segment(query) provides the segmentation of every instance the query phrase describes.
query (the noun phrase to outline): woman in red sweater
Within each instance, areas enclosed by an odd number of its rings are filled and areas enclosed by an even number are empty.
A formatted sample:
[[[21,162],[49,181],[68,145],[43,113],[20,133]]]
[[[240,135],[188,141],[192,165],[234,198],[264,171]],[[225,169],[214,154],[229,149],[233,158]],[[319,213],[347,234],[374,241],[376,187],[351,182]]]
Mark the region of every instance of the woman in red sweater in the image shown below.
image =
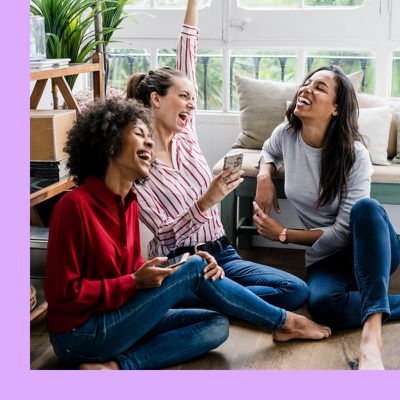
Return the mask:
[[[164,279],[175,272],[174,269],[157,267],[167,259],[160,256],[145,263],[140,253],[138,206],[132,187],[133,182],[147,175],[154,145],[150,135],[151,121],[149,113],[135,101],[100,101],[80,118],[70,133],[66,149],[70,156],[69,167],[79,186],[61,198],[53,210],[49,236],[45,286],[45,293],[48,304],[48,326],[51,342],[58,357],[66,366],[96,369],[154,369],[181,362],[213,349],[226,340],[228,333],[228,320],[214,311],[200,310],[169,310],[184,293],[193,293],[193,288],[186,283],[178,290],[168,290],[174,282],[166,283]],[[220,276],[220,269],[210,268],[215,278]]]

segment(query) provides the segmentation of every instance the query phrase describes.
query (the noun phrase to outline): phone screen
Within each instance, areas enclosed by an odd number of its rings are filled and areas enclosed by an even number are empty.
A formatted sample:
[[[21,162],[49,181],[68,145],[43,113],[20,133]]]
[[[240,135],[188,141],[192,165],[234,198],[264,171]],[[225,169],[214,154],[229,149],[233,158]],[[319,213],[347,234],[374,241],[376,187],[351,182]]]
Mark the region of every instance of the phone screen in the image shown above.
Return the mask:
[[[190,255],[190,253],[186,252],[188,253],[184,253],[180,259],[175,263],[167,266],[167,268],[175,268],[180,266],[184,264],[188,259]]]

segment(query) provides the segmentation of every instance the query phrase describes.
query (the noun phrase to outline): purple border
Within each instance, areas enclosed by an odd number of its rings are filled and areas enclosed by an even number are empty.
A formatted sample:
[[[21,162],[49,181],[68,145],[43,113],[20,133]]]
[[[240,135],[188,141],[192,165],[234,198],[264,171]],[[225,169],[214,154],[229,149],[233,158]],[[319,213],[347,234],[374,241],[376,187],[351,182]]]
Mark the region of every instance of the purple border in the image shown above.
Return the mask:
[[[3,188],[2,205],[3,216],[6,220],[2,228],[3,282],[0,293],[2,297],[1,337],[2,351],[2,379],[1,393],[9,393],[3,399],[79,399],[85,397],[99,399],[112,398],[136,398],[153,399],[157,398],[192,399],[218,398],[245,399],[250,395],[266,398],[311,398],[335,399],[380,398],[383,393],[399,393],[399,371],[372,372],[344,371],[313,371],[190,371],[132,372],[126,371],[105,373],[72,371],[29,371],[29,322],[28,300],[29,277],[28,182],[29,139],[28,100],[28,28],[29,10],[27,1],[9,1],[2,4],[3,18],[0,28],[2,35],[1,90],[2,139],[1,180]],[[9,273],[13,274],[11,280],[5,280]]]

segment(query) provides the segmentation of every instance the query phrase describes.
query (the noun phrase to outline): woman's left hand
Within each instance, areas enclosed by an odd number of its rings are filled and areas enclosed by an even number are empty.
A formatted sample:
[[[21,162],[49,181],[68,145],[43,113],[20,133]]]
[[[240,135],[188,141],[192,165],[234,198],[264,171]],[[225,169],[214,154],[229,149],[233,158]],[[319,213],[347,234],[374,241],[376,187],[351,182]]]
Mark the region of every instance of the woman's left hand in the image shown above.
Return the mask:
[[[224,280],[225,275],[224,270],[217,263],[214,257],[207,252],[203,251],[197,251],[196,254],[200,256],[206,260],[208,264],[203,270],[204,274],[204,278],[205,280],[209,278],[210,278],[214,281],[219,278]]]
[[[253,219],[257,228],[258,233],[263,236],[270,240],[277,241],[280,234],[284,228],[278,221],[270,217],[262,211],[259,207],[256,202],[253,202],[253,205],[255,212]]]

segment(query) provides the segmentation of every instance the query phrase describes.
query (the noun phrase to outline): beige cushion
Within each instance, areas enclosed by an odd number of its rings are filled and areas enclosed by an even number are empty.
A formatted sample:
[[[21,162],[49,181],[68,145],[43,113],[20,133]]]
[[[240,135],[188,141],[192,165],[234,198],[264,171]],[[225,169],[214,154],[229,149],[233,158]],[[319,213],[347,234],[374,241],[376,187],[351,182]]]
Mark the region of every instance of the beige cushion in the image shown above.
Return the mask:
[[[396,149],[390,156],[395,155],[396,159],[400,159],[400,116],[399,118],[400,110],[400,99],[391,99],[390,101],[389,99],[389,103],[393,108],[394,112],[393,113],[393,117],[391,126],[390,137],[394,137],[396,145]],[[390,146],[390,142],[389,140],[389,144]]]
[[[286,109],[286,102],[292,100],[299,86],[297,83],[277,82],[265,80],[258,80],[246,77],[236,76],[235,78],[237,85],[239,97],[240,113],[240,126],[241,132],[232,147],[233,148],[262,149],[261,148],[266,139],[270,137],[275,127],[284,121]],[[363,75],[362,71],[348,75],[356,91],[360,89]]]
[[[358,93],[357,96],[360,109],[363,108],[370,108],[383,106],[388,105],[392,106],[393,110],[391,125],[388,142],[388,158],[392,158],[398,154],[400,154],[400,142],[397,138],[397,131],[398,125],[395,114],[400,111],[400,100],[392,99],[387,98],[374,95],[370,95],[362,93]]]
[[[367,108],[360,109],[358,122],[359,124],[359,130],[365,141],[365,143],[369,151],[371,158],[373,164],[380,165],[389,165],[387,158],[387,151],[389,134],[393,111],[392,107],[388,106],[381,106],[383,107]]]
[[[396,113],[395,112],[395,116],[397,125],[397,155],[393,158],[393,162],[399,164],[400,164],[400,112]]]
[[[390,163],[388,166],[373,165],[374,172],[372,176],[372,183],[395,183],[400,184],[400,164]],[[244,153],[242,168],[245,171],[244,176],[252,177],[256,177],[258,173],[258,169],[257,167],[260,156],[260,151],[258,150],[243,149],[240,151]],[[223,165],[223,157],[214,165],[213,170],[214,175],[218,174],[222,171]],[[275,177],[283,179],[284,177],[284,166],[276,172]],[[231,150],[226,154],[233,154],[238,152],[238,150]]]
[[[361,91],[362,85],[362,81],[364,76],[364,72],[360,70],[354,73],[348,74],[347,76],[350,80],[354,88],[354,89],[357,93]]]
[[[265,141],[271,134],[275,127],[281,123],[284,119],[286,110],[286,102],[292,99],[297,89],[298,85],[294,83],[277,82],[257,80],[251,78],[236,76],[235,78],[238,89],[240,109],[240,126],[241,132],[238,137],[232,148],[260,149]]]
[[[390,163],[389,166],[385,166],[375,165],[373,166],[374,172],[372,176],[372,183],[391,183],[400,184],[400,164]]]

